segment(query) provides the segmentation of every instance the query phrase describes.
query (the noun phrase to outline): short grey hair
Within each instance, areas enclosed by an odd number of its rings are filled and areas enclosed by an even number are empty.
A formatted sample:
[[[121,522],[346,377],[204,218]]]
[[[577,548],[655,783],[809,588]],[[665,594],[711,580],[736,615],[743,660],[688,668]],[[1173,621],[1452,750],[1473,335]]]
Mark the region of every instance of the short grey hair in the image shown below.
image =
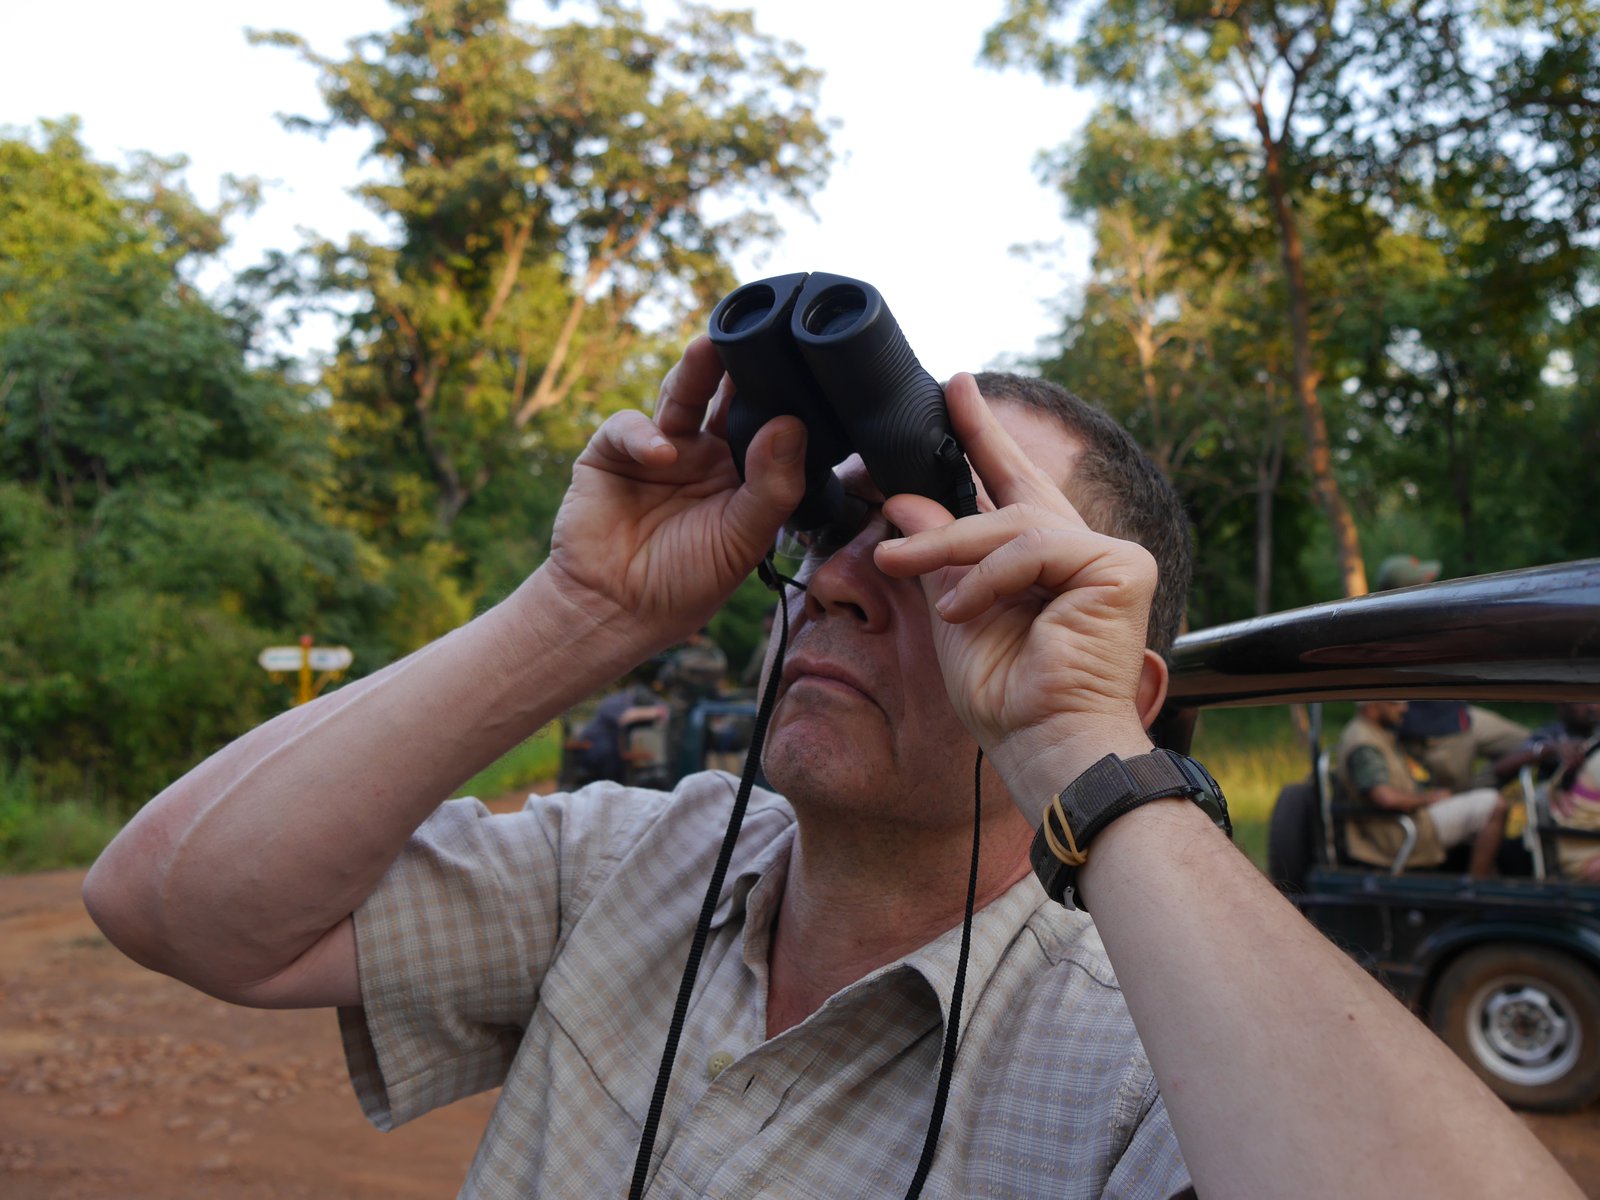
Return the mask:
[[[1042,378],[984,371],[974,377],[987,400],[1012,402],[1056,418],[1085,448],[1065,492],[1092,530],[1137,543],[1150,552],[1158,565],[1158,581],[1149,616],[1147,646],[1166,656],[1182,626],[1192,574],[1192,541],[1189,521],[1180,499],[1167,478],[1118,421],[1101,408]]]

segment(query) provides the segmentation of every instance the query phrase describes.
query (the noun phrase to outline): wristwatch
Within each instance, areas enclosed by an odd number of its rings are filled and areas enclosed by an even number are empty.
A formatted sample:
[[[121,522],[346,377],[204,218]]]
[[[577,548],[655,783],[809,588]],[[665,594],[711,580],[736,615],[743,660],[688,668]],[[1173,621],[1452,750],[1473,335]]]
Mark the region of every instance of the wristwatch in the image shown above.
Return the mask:
[[[1094,839],[1109,823],[1144,804],[1158,799],[1184,797],[1196,803],[1231,839],[1232,829],[1224,797],[1215,780],[1199,762],[1165,748],[1126,759],[1108,753],[1053,798],[1031,846],[1030,857],[1034,871],[1050,898],[1065,905],[1069,897],[1076,908],[1088,911],[1075,880]]]

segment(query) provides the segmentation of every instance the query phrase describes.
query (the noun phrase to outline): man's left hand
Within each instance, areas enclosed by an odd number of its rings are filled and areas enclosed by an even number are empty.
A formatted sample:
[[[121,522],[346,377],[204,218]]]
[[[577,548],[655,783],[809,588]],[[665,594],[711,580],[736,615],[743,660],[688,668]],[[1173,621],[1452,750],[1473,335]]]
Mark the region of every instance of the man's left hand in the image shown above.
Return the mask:
[[[946,390],[952,422],[987,496],[986,511],[958,520],[925,496],[903,495],[889,498],[884,512],[907,536],[880,544],[876,564],[891,577],[920,576],[930,604],[934,639],[949,694],[958,714],[1008,780],[1032,758],[1048,752],[1059,775],[1062,747],[1082,747],[1068,755],[1082,770],[1107,752],[1136,753],[1147,747],[1141,712],[1164,687],[1164,666],[1145,650],[1145,633],[1158,570],[1152,556],[1138,545],[1092,531],[1055,481],[1034,463],[1000,424],[970,375],[957,375]]]

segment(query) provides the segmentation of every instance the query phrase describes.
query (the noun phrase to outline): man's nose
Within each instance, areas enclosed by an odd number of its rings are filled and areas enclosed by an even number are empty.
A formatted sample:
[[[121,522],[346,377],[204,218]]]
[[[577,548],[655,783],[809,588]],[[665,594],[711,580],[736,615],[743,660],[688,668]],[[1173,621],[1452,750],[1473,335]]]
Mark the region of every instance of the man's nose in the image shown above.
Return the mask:
[[[806,581],[803,609],[805,619],[817,619],[825,615],[844,616],[860,623],[867,632],[878,632],[887,626],[890,609],[888,590],[895,582],[876,568],[874,557],[876,545],[891,534],[891,525],[879,511],[866,524],[849,543],[830,555],[813,570]]]

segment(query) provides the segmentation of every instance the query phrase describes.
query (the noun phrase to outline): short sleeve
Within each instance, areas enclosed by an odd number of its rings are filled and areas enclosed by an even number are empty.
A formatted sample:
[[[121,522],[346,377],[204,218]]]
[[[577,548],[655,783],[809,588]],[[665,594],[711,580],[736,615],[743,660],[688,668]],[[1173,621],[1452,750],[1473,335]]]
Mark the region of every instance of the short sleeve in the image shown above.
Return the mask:
[[[1351,783],[1357,797],[1364,798],[1368,796],[1372,788],[1389,782],[1388,768],[1383,753],[1372,746],[1360,745],[1353,748],[1349,753],[1347,769]]]
[[[448,801],[415,832],[404,851],[354,916],[362,1008],[340,1010],[339,1021],[350,1076],[367,1117],[382,1130],[392,1128],[435,1108],[502,1084],[514,1059],[558,945],[607,863],[621,853],[627,829],[646,823],[652,806],[609,794],[623,790],[606,784],[575,796],[535,797],[519,812],[496,815],[475,800]]]
[[[1103,1193],[1104,1200],[1161,1200],[1192,1195],[1192,1183],[1162,1098],[1152,1075],[1148,1080],[1141,1102],[1141,1113],[1128,1144],[1112,1170]]]

